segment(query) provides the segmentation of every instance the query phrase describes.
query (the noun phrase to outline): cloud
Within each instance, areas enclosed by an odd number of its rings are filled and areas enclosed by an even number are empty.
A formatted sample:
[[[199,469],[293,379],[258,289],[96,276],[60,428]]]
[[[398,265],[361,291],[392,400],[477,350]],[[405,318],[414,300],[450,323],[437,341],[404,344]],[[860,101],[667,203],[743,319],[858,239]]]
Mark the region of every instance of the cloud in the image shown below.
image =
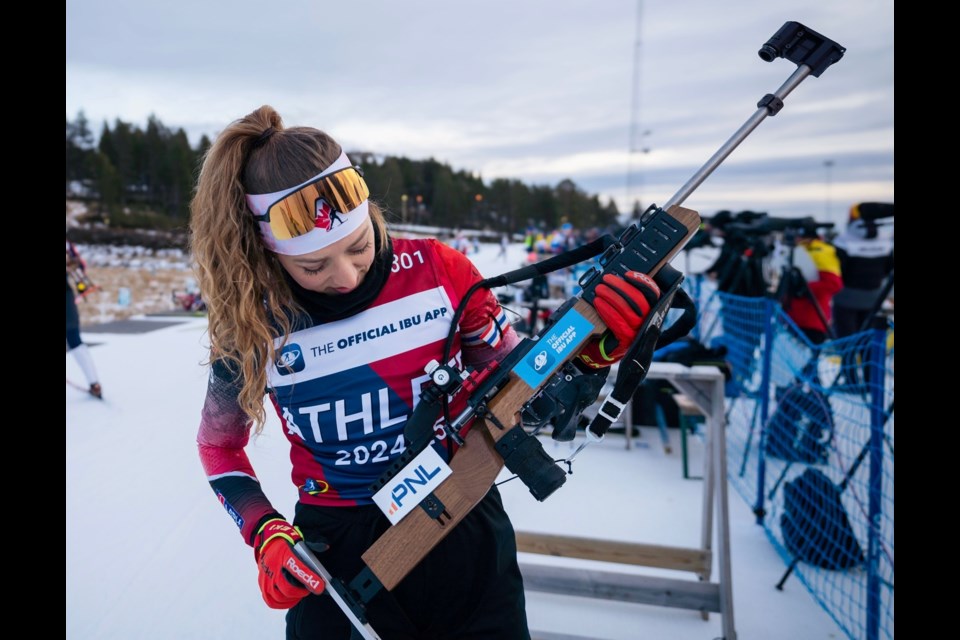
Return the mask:
[[[269,7],[251,0],[192,2],[177,0],[142,7],[114,0],[73,0],[67,4],[67,117],[83,109],[95,127],[118,118],[143,125],[152,113],[169,127],[184,128],[194,143],[265,103],[277,107],[287,124],[316,126],[336,136],[348,148],[416,158],[433,158],[482,175],[551,183],[567,177],[628,209],[637,193],[626,194],[627,183],[653,185],[656,172],[676,169],[662,186],[675,191],[754,113],[758,99],[777,90],[797,67],[785,60],[761,62],[756,50],[788,20],[798,21],[847,47],[843,58],[820,77],[808,77],[786,97],[783,111],[760,126],[727,160],[736,172],[777,162],[782,168],[784,190],[761,201],[798,210],[807,207],[816,179],[789,180],[788,167],[805,174],[834,159],[832,179],[837,196],[865,188],[893,195],[893,0],[855,0],[799,6],[787,0],[688,1],[648,0],[588,4],[566,0],[518,2],[449,3],[438,0],[325,4],[294,2]],[[848,165],[843,158],[867,159],[873,173],[864,180],[863,165]],[[737,192],[756,198],[768,189],[757,185]],[[758,208],[761,202],[745,200],[740,208]]]

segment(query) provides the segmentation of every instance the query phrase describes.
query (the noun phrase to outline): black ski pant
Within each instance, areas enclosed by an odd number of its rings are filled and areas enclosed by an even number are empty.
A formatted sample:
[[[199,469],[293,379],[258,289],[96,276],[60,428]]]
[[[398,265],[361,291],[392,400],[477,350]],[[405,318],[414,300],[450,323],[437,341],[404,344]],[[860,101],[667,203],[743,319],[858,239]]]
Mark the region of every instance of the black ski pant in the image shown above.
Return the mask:
[[[367,605],[368,622],[384,640],[529,640],[523,585],[518,563],[514,529],[503,507],[499,491],[494,486],[481,501],[391,592],[383,588]],[[317,557],[333,576],[348,583],[366,566],[360,556],[391,526],[377,506],[345,507],[319,507],[297,503],[295,521],[307,540],[325,540],[331,548]],[[288,640],[349,640],[353,627],[330,596],[323,594],[304,598],[286,615]]]
[[[76,348],[82,344],[80,333],[80,327],[79,314],[73,292],[68,283],[66,290],[66,339],[68,350]]]

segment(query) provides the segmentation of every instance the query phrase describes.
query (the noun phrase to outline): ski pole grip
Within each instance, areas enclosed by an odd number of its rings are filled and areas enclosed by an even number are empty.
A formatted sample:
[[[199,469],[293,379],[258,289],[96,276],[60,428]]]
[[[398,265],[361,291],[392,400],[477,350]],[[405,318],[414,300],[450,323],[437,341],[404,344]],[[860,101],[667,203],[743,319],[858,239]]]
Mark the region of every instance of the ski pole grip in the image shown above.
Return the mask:
[[[832,64],[841,59],[845,51],[844,47],[798,22],[788,20],[758,51],[759,58],[769,63],[777,58],[782,57],[798,65],[805,65],[811,69],[811,75],[818,77]]]

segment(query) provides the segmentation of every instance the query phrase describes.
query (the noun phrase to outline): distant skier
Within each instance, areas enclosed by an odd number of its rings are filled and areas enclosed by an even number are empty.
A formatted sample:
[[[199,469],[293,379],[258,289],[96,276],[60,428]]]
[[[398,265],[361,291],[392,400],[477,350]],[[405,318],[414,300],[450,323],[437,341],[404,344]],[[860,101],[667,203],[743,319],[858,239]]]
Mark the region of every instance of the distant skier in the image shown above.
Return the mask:
[[[500,241],[499,249],[498,258],[502,258],[503,262],[507,260],[507,251],[509,243],[509,238],[507,234],[502,234]]]
[[[102,390],[94,363],[87,345],[83,343],[80,334],[79,312],[76,303],[74,290],[70,282],[70,274],[76,270],[85,274],[86,266],[75,246],[68,240],[66,240],[66,333],[67,351],[73,354],[85,376],[89,385],[88,392],[98,398],[102,398]]]

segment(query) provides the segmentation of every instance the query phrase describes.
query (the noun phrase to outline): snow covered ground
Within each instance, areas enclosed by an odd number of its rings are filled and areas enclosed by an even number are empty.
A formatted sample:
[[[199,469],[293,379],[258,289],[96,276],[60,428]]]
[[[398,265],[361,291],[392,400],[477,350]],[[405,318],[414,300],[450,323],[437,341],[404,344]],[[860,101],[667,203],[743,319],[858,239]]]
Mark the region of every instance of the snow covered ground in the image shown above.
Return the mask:
[[[100,401],[66,385],[66,637],[71,639],[240,640],[284,637],[283,613],[266,608],[260,596],[252,553],[210,491],[196,452],[195,437],[206,385],[205,318],[174,316],[139,318],[140,327],[158,327],[141,333],[105,333],[88,326],[83,335],[98,366],[106,400]],[[500,487],[516,529],[642,543],[695,547],[699,544],[702,480],[683,480],[678,433],[672,429],[673,454],[664,453],[655,429],[645,427],[635,447],[627,451],[622,435],[612,433],[580,454],[565,485],[541,504],[516,480]],[[844,636],[796,579],[789,580],[783,592],[773,589],[785,568],[747,505],[731,490],[730,501],[734,620],[738,639],[820,640]],[[530,627],[541,636],[633,640],[640,638],[708,640],[722,636],[720,615],[712,613],[706,622],[694,611],[530,592],[527,596]],[[279,509],[292,516],[296,493],[290,482],[286,442],[274,415],[263,434],[247,448],[264,488]],[[484,246],[472,257],[486,276],[520,265],[524,251],[516,244],[502,261],[495,246]],[[693,471],[702,465],[702,442],[692,438],[690,458]],[[545,448],[556,457],[569,454],[571,445],[544,439]],[[66,355],[66,379],[84,382],[72,356]],[[678,573],[637,567],[623,570],[658,576],[688,577]],[[521,561],[550,561],[522,553]],[[611,565],[587,564],[610,571]],[[674,266],[685,268],[682,256]]]

